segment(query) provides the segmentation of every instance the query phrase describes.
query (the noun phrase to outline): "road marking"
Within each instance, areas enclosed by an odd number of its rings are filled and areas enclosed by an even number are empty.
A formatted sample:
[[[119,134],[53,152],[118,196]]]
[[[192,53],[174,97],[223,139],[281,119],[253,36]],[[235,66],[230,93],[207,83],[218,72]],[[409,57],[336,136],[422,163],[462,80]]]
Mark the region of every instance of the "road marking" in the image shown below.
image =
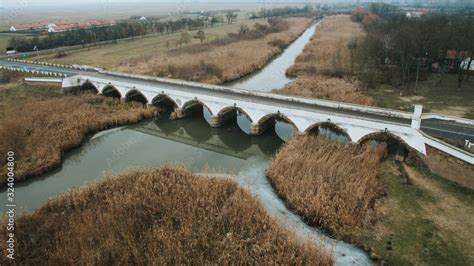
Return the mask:
[[[421,128],[429,129],[437,131],[445,132],[455,134],[467,136],[472,137],[474,137],[474,135],[472,134],[465,133],[459,132],[448,130],[441,129],[429,127],[423,126]]]

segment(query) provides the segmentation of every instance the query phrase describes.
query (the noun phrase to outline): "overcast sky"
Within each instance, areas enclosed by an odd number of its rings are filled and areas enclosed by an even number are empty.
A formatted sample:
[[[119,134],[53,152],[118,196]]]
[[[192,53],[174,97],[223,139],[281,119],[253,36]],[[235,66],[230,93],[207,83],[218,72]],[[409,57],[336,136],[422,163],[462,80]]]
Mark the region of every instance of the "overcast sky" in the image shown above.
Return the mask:
[[[136,3],[140,2],[153,3],[166,3],[181,2],[194,3],[207,2],[205,3],[214,2],[233,2],[231,3],[241,2],[250,3],[248,2],[265,3],[275,2],[280,3],[295,3],[308,2],[308,0],[304,1],[305,0],[180,0],[176,1],[170,0],[67,0],[69,1],[61,0],[63,1],[57,0],[0,0],[0,6],[11,6],[28,4],[32,4],[37,5],[37,4],[46,5],[55,5],[62,4],[60,5],[69,4],[91,4],[114,3]],[[320,2],[326,2],[329,0],[324,1],[317,1]]]
[[[286,3],[290,4],[293,3],[312,2],[312,0],[179,0],[175,1],[171,0],[60,0],[0,0],[0,7],[7,7],[25,5],[54,5],[77,4],[93,4],[116,3],[144,3],[142,2],[150,3],[171,3],[175,2],[182,3],[184,2],[189,3],[198,3],[203,2],[207,3],[211,2],[220,3],[224,2],[231,3],[236,3],[240,2],[251,3],[253,2],[258,3]],[[330,2],[336,0],[320,0],[316,2]],[[355,0],[353,0],[345,0],[351,2]]]

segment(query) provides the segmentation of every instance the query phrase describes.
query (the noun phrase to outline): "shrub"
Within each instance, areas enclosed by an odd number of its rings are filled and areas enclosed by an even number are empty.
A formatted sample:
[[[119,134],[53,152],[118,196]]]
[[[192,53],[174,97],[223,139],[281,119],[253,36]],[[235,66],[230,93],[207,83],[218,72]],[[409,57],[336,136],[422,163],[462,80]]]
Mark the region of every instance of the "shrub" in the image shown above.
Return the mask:
[[[0,71],[0,83],[7,83],[12,82],[19,79],[22,75],[21,73],[14,71]]]

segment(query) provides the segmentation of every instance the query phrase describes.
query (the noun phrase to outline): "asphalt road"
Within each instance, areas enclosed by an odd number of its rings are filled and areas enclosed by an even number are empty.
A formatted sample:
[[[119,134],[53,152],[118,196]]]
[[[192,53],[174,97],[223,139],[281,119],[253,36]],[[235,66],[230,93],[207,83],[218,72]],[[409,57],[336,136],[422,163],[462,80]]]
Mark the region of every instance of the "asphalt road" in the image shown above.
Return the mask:
[[[65,74],[69,76],[77,75],[81,73],[81,71],[73,69],[61,68],[49,66],[40,65],[23,63],[19,62],[14,62],[2,60],[0,60],[0,65],[5,66],[18,68],[22,69],[26,71],[46,71],[61,74]]]
[[[436,119],[423,119],[421,125],[421,130],[434,137],[460,142],[468,140],[474,144],[474,125],[469,125],[453,121],[449,121]],[[70,76],[81,74],[85,74],[102,77],[112,80],[123,81],[130,81],[130,78],[120,77],[102,74],[95,72],[91,72],[48,66],[0,60],[0,65],[21,68],[25,70],[45,71],[63,74]],[[364,113],[363,116],[375,120],[384,120],[393,123],[410,124],[410,120],[401,118],[381,116],[382,115]],[[274,104],[286,107],[295,107],[294,103],[291,104],[284,100],[270,99]],[[201,95],[204,89],[188,86],[180,86],[180,89],[192,92],[198,90]],[[160,82],[138,79],[133,79],[138,83],[146,85],[152,85]],[[342,113],[351,116],[360,117],[362,114],[356,111],[344,110]],[[327,113],[335,112],[333,108],[321,106],[317,106],[318,111],[329,112]],[[310,104],[298,103],[299,108],[304,109],[313,109],[316,107]],[[177,85],[160,83],[160,87],[176,88]],[[249,96],[236,93],[232,96],[239,98]],[[229,92],[222,92],[224,97],[229,97]],[[263,97],[260,100],[268,101],[269,99]],[[212,91],[212,94],[216,95],[216,91]],[[337,113],[341,113],[340,108]]]

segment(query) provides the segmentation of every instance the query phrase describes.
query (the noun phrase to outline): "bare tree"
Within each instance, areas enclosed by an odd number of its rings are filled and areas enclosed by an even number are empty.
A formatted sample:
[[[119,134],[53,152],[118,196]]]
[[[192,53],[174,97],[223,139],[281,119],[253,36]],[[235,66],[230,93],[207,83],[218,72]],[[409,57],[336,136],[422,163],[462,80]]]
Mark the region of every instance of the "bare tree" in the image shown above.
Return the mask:
[[[227,21],[229,24],[232,23],[237,17],[239,15],[233,12],[227,12],[226,15]]]

